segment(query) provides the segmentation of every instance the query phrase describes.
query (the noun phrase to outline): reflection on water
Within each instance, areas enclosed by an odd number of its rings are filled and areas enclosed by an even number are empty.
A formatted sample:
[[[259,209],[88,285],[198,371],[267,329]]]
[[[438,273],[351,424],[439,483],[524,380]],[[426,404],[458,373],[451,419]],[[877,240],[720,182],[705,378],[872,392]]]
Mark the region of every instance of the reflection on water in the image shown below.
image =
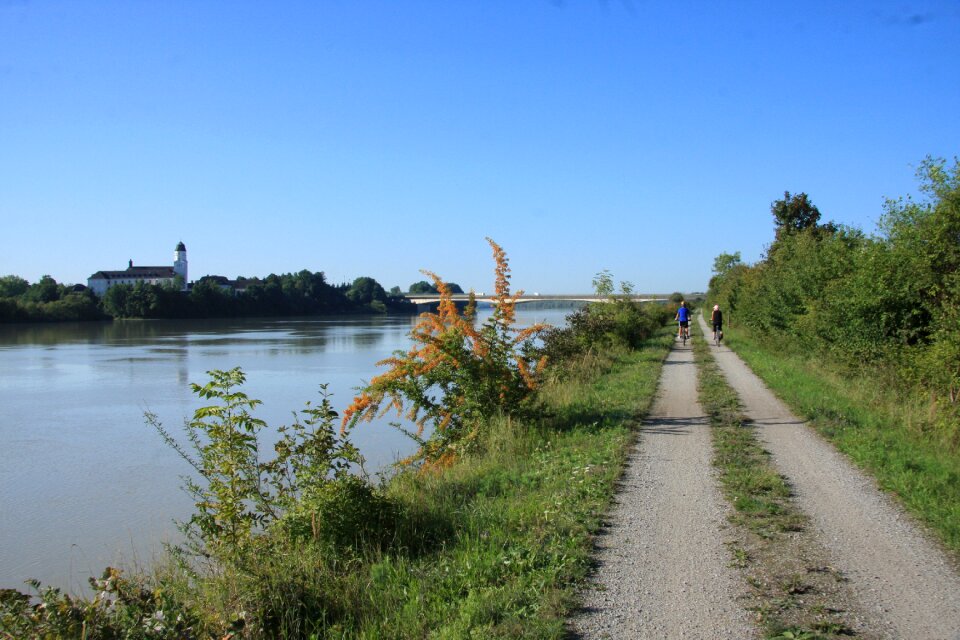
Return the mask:
[[[279,319],[239,319],[126,321],[22,325],[0,325],[0,349],[15,346],[48,346],[60,348],[70,345],[108,345],[137,344],[167,351],[173,349],[199,345],[233,345],[253,343],[267,348],[272,344],[285,353],[289,348],[301,351],[321,348],[330,340],[337,340],[342,347],[351,345],[374,346],[384,340],[385,332],[397,326],[409,326],[411,317],[379,316],[329,320]]]
[[[20,588],[28,576],[77,591],[84,589],[87,578],[111,564],[148,563],[164,541],[176,538],[172,519],[186,519],[192,504],[179,487],[186,464],[144,423],[143,411],[153,412],[173,434],[200,404],[189,388],[189,382],[204,383],[206,370],[242,367],[247,375],[246,393],[265,402],[255,413],[271,425],[290,424],[292,411],[303,409],[305,401],[318,401],[319,384],[328,382],[335,408],[345,408],[358,387],[378,373],[376,362],[409,345],[407,334],[416,318],[379,316],[329,319],[246,319],[187,321],[156,321],[0,326],[0,559],[0,588]],[[382,468],[412,451],[412,442],[385,423],[361,426],[350,436],[366,458],[368,471]],[[519,313],[520,322],[561,322],[568,309]]]

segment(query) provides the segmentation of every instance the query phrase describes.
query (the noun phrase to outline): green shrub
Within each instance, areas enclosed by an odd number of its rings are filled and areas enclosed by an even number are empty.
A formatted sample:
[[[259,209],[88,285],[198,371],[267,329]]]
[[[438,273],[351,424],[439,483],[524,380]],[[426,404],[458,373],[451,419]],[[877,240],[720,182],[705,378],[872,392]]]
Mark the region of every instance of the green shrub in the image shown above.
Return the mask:
[[[127,578],[117,569],[107,567],[100,579],[90,578],[91,587],[96,590],[96,596],[91,599],[73,597],[54,587],[42,587],[38,581],[29,581],[35,592],[33,596],[10,589],[0,590],[0,638],[83,638],[89,640],[187,640],[200,637],[198,619],[192,609],[163,588],[148,585],[144,578]]]
[[[776,341],[797,343],[806,350],[854,370],[873,366],[904,388],[912,387],[916,395],[929,398],[931,415],[941,442],[954,449],[960,446],[960,294],[960,162],[955,157],[952,169],[942,160],[926,158],[917,172],[925,199],[918,201],[908,198],[887,201],[877,237],[868,237],[856,229],[817,223],[818,215],[798,218],[805,222],[795,228],[780,228],[764,259],[751,266],[740,264],[738,254],[722,254],[716,259],[709,294],[711,302],[721,304],[728,327],[738,323],[755,328]],[[777,200],[771,207],[776,219],[786,203]]]
[[[245,562],[255,537],[292,509],[301,507],[300,501],[320,501],[330,493],[329,484],[353,486],[348,478],[351,466],[360,462],[359,451],[334,426],[338,415],[332,408],[325,385],[321,385],[322,403],[315,408],[309,403],[295,418],[293,425],[279,427],[280,438],[273,447],[276,454],[272,460],[262,460],[259,434],[267,425],[251,413],[261,402],[250,398],[238,389],[246,380],[242,370],[236,367],[229,371],[210,370],[211,380],[204,387],[193,383],[192,388],[201,398],[215,400],[216,404],[196,409],[193,420],[184,424],[191,452],[169,434],[152,414],[146,417],[161,435],[199,474],[201,482],[185,479],[185,487],[195,500],[196,513],[182,527],[194,552],[205,557],[213,556],[219,561],[233,564]]]
[[[275,528],[295,540],[312,540],[327,547],[343,549],[358,548],[368,549],[384,547],[393,539],[397,516],[397,507],[379,492],[362,479],[351,475],[344,475],[328,482],[302,499],[276,523]]]
[[[672,317],[670,309],[664,305],[644,304],[621,298],[615,298],[609,302],[594,303],[567,316],[566,326],[547,329],[542,336],[542,344],[538,351],[554,365],[550,367],[552,372],[561,374],[566,370],[562,365],[581,358],[588,352],[623,349],[637,349]]]

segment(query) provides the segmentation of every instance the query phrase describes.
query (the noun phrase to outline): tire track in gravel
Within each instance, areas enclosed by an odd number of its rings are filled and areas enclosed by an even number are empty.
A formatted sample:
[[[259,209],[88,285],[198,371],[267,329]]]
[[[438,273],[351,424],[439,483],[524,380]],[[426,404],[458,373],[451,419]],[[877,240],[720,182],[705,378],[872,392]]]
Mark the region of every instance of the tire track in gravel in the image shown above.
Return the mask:
[[[570,623],[575,638],[673,638],[748,639],[760,636],[743,607],[746,592],[721,540],[726,523],[727,507],[720,493],[711,464],[712,450],[709,422],[697,401],[697,375],[691,346],[675,346],[665,361],[653,412],[641,429],[639,441],[629,458],[608,529],[598,538],[597,565],[593,577],[594,587],[583,594],[584,607]]]
[[[899,505],[877,488],[875,481],[857,468],[790,411],[734,353],[724,346],[711,346],[717,364],[739,396],[763,446],[771,453],[776,467],[787,478],[795,492],[798,507],[811,518],[812,529],[830,553],[833,565],[849,579],[850,586],[866,611],[891,638],[960,640],[960,577],[950,560]],[[700,325],[705,334],[708,330],[701,316]]]

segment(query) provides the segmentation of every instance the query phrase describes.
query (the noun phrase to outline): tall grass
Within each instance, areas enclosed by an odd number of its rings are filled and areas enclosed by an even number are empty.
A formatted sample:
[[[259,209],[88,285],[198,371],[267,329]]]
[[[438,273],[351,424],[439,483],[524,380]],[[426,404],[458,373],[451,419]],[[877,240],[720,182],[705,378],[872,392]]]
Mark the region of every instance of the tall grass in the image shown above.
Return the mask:
[[[669,342],[661,337],[652,345],[634,353],[622,353],[602,364],[595,359],[578,364],[578,375],[560,385],[549,384],[541,391],[543,419],[537,423],[498,422],[490,428],[491,437],[483,455],[467,458],[440,474],[401,474],[387,492],[400,503],[427,515],[445,531],[435,538],[435,546],[423,555],[384,554],[366,569],[375,596],[356,621],[351,637],[526,638],[563,638],[564,622],[574,601],[575,586],[586,574],[592,547],[591,539],[609,505],[637,424],[652,402],[660,367]]]

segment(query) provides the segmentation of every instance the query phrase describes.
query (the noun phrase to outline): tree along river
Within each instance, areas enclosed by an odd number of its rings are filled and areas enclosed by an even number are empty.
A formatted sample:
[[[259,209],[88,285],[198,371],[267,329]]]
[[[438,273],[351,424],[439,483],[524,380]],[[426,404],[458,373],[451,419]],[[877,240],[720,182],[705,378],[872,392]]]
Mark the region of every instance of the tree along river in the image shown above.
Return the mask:
[[[190,498],[180,489],[181,477],[191,469],[144,421],[144,411],[155,413],[168,432],[181,437],[182,425],[204,402],[191,392],[189,382],[206,383],[208,370],[241,367],[247,375],[245,393],[264,402],[254,413],[273,427],[292,423],[292,411],[303,409],[306,401],[320,402],[319,385],[328,382],[334,407],[342,412],[358,387],[382,370],[374,363],[407,346],[414,316],[366,316],[358,317],[184,321],[137,321],[0,327],[0,588],[25,589],[24,580],[31,578],[75,592],[86,592],[88,576],[100,574],[105,566],[148,566],[166,541],[176,541],[179,534],[173,521],[187,519],[193,508]],[[414,444],[384,419],[380,424],[361,424],[350,436],[366,458],[366,470],[376,472],[414,449]],[[570,309],[527,310],[518,306],[518,323],[546,322],[561,325]],[[272,438],[264,438],[264,453],[272,453]]]

